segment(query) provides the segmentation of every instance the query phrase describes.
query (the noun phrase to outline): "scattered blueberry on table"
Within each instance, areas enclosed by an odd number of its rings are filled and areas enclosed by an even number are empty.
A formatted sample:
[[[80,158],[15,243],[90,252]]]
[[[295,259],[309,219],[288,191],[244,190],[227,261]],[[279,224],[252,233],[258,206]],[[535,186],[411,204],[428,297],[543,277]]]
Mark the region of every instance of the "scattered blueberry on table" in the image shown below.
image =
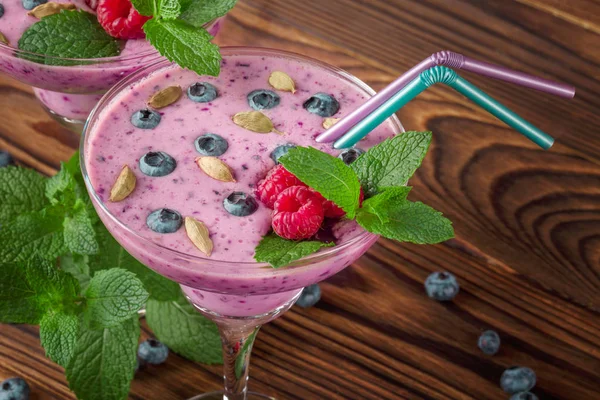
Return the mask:
[[[299,306],[303,308],[308,308],[313,306],[317,304],[321,297],[321,290],[319,284],[313,284],[304,288],[299,298],[296,303]]]
[[[460,288],[456,278],[454,275],[448,272],[434,272],[428,276],[425,282],[425,290],[430,298],[440,301],[448,301],[453,300],[458,293]]]
[[[24,379],[17,377],[4,380],[0,385],[0,400],[28,400],[30,395],[30,387]]]
[[[207,133],[200,136],[195,140],[194,144],[197,152],[205,156],[217,157],[224,154],[228,149],[228,142],[222,137],[216,134],[211,133]]]
[[[149,214],[146,220],[147,226],[153,231],[159,233],[172,233],[177,231],[181,226],[183,222],[183,218],[179,212],[167,208],[163,208],[154,211]]]
[[[146,109],[142,109],[132,114],[131,119],[131,123],[136,127],[140,129],[153,129],[157,127],[162,119],[161,115],[157,112],[152,110]]]
[[[279,105],[280,101],[280,96],[276,93],[270,90],[259,89],[253,91],[248,94],[247,99],[249,105],[253,110],[259,111],[267,109],[271,109]]]
[[[501,376],[500,383],[501,388],[506,392],[510,394],[515,394],[521,392],[526,392],[532,389],[536,383],[536,374],[532,369],[525,367],[514,366],[505,370]]]
[[[523,392],[517,393],[511,396],[509,400],[538,400],[538,398],[534,393],[527,391],[528,392]]]
[[[248,216],[254,213],[258,208],[258,204],[254,197],[250,196],[243,192],[233,192],[223,200],[223,206],[227,212],[234,216],[243,217]]]
[[[481,334],[478,340],[478,346],[484,354],[489,355],[495,355],[499,351],[501,342],[499,336],[497,332],[491,330],[487,330]]]
[[[359,148],[350,148],[345,150],[337,157],[339,158],[347,165],[349,165],[353,163],[361,155],[365,153],[365,151]]]
[[[146,364],[151,364],[156,365],[164,363],[168,357],[169,351],[166,345],[159,341],[155,339],[148,339],[140,344],[138,348],[138,357],[140,362]]]
[[[303,103],[303,108],[309,112],[323,117],[330,117],[336,114],[339,110],[340,106],[338,101],[334,98],[328,94],[319,92],[315,94]]]
[[[285,144],[275,148],[270,154],[270,158],[276,163],[274,164],[279,164],[279,158],[288,153],[290,149],[291,149],[297,146],[293,144]]]
[[[206,103],[212,101],[218,97],[218,93],[216,88],[211,84],[207,82],[198,82],[193,84],[188,88],[187,93],[189,99],[195,102]]]
[[[9,165],[14,165],[15,163],[13,158],[9,152],[4,150],[0,150],[0,168],[5,167]]]

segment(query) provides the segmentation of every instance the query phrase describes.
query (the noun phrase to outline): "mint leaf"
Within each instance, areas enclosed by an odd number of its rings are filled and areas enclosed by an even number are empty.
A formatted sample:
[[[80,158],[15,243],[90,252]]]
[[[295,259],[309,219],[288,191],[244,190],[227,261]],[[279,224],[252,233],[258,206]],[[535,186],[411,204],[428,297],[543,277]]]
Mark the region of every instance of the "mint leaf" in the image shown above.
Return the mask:
[[[64,214],[58,208],[48,208],[37,212],[20,215],[9,223],[4,224],[0,230],[0,263],[4,263],[27,260],[37,255],[45,259],[54,259],[60,255],[65,254],[68,250],[64,242],[63,229]]]
[[[40,341],[46,352],[46,356],[61,366],[66,367],[75,349],[76,340],[79,329],[79,318],[73,314],[68,314],[61,312],[55,312],[51,311],[42,317],[40,324]]]
[[[381,193],[370,198],[364,201],[363,205],[359,213],[363,219],[370,218],[369,214],[379,219],[383,223],[387,223],[389,219],[388,215],[384,212],[388,211],[387,203],[403,202],[407,197],[411,189],[410,187],[400,186],[396,187],[383,188]]]
[[[92,329],[97,329],[101,327],[108,327],[116,325],[128,319],[137,313],[140,308],[142,308],[148,297],[148,294],[144,288],[142,282],[131,272],[117,268],[97,272],[91,280],[84,294],[87,302],[87,307],[84,314],[84,319]]]
[[[193,361],[209,364],[222,363],[221,342],[218,330],[215,324],[198,313],[181,293],[177,300],[164,302],[150,299],[147,303],[146,310],[146,321],[158,339],[164,343],[173,351]]]
[[[263,237],[261,241],[255,249],[255,255],[254,257],[257,262],[267,262],[274,268],[278,268],[286,266],[292,262],[315,252],[322,248],[335,246],[335,243],[326,243],[318,241],[298,241],[286,240],[272,232]]]
[[[145,288],[150,293],[150,298],[163,301],[174,300],[180,296],[181,291],[178,284],[158,274],[142,264],[129,254],[110,234],[101,223],[96,228],[97,239],[99,244],[99,254],[89,257],[89,263],[90,273],[111,268],[122,268],[134,273],[137,278],[141,280]]]
[[[68,274],[58,270],[48,262],[37,258],[25,263],[9,263],[0,265],[2,276],[0,283],[0,321],[4,323],[23,323],[36,324],[48,310],[63,311],[71,311],[75,309],[74,303],[79,291],[79,286],[76,280]]]
[[[176,19],[181,13],[181,5],[179,0],[131,0],[134,7],[141,15],[148,16],[161,17],[165,19]]]
[[[88,215],[87,209],[75,206],[80,209],[72,216],[66,217],[64,221],[64,242],[71,252],[78,254],[95,254],[99,251],[99,247],[95,237],[95,233],[93,228],[92,221]]]
[[[77,198],[76,187],[77,184],[73,175],[68,170],[65,163],[61,163],[61,168],[58,173],[46,181],[46,191],[45,189],[46,196],[50,201],[54,205],[60,204],[66,207],[69,207],[75,204]]]
[[[79,400],[119,400],[126,399],[129,391],[130,384],[134,376],[137,346],[140,333],[139,322],[137,316],[114,326],[98,330],[91,330],[82,325],[78,335],[74,352],[70,361],[65,370],[69,385]]]
[[[398,135],[370,148],[367,152],[358,158],[351,166],[358,176],[367,197],[375,195],[384,187],[404,186],[420,165],[427,152],[432,136],[431,132],[411,132]]]
[[[205,24],[213,20],[226,14],[234,7],[238,0],[196,0],[189,3],[179,18],[196,27],[201,28]]]
[[[30,169],[12,166],[9,166],[4,168],[0,168],[0,224],[15,218],[19,215],[28,212],[39,211],[47,205],[48,201],[45,196],[45,187],[47,179],[35,171]]]
[[[18,44],[19,49],[52,57],[85,59],[117,56],[120,52],[120,42],[106,33],[98,21],[95,15],[81,11],[63,11],[58,14],[47,16],[29,27],[20,38]],[[77,61],[68,61],[55,58],[41,58],[37,57],[32,61],[42,61],[46,64],[53,65],[68,65],[77,64]]]
[[[359,204],[360,184],[356,175],[350,167],[345,164],[342,160],[320,151],[313,148],[296,147],[293,148],[279,160],[284,166],[289,171],[298,177],[304,183],[317,191],[327,199],[332,201],[340,207],[346,212],[348,218],[353,219]]]
[[[360,209],[357,218],[357,222],[368,231],[394,240],[419,244],[432,244],[439,243],[454,237],[454,233],[451,221],[443,217],[441,213],[422,203],[418,202],[414,203],[407,200],[379,203],[374,211]],[[373,214],[386,216],[386,221],[373,217]],[[371,209],[375,208],[371,205]]]
[[[72,275],[79,283],[81,288],[85,289],[89,283],[90,279],[89,259],[87,255],[69,254],[59,258],[59,263],[60,269]]]
[[[169,60],[175,62],[183,68],[187,68],[201,75],[208,75],[217,76],[220,71],[220,67],[221,57],[218,46],[210,43],[212,36],[203,29],[199,29],[180,20],[171,20],[151,19],[144,24],[144,30],[149,41],[159,52],[163,56]]]

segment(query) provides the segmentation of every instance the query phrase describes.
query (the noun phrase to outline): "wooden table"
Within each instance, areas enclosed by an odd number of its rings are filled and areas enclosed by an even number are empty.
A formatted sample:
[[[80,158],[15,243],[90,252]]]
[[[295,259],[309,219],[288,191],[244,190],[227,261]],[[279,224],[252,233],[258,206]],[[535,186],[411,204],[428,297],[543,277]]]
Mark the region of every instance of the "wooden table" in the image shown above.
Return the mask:
[[[455,224],[457,238],[439,246],[398,245],[383,239],[351,267],[323,284],[323,297],[318,306],[307,310],[296,309],[265,327],[257,340],[251,370],[251,389],[287,399],[507,399],[498,384],[503,369],[514,364],[532,367],[539,377],[535,391],[541,399],[600,399],[600,2],[593,0],[241,0],[225,25],[218,42],[223,45],[248,45],[280,48],[305,54],[344,68],[378,89],[433,52],[446,49],[576,85],[577,99],[568,101],[469,74],[463,75],[557,139],[551,151],[544,152],[448,88],[438,86],[425,92],[401,111],[400,118],[408,130],[433,130],[434,141],[425,163],[412,180],[414,200],[422,200],[445,213]],[[27,86],[0,75],[0,148],[8,149],[24,164],[51,175],[76,147],[79,137],[62,129],[43,112]],[[38,399],[71,399],[61,368],[44,358],[36,327],[3,325],[0,329],[0,378],[19,374],[30,381]],[[172,355],[165,366],[138,373],[132,387],[131,399],[184,399],[197,393],[221,388],[220,368],[198,365]],[[459,278],[462,291],[452,304],[440,304],[425,297],[423,286],[424,277],[436,270],[449,270]],[[502,351],[492,358],[482,354],[476,345],[478,335],[485,329],[495,329],[502,337]]]

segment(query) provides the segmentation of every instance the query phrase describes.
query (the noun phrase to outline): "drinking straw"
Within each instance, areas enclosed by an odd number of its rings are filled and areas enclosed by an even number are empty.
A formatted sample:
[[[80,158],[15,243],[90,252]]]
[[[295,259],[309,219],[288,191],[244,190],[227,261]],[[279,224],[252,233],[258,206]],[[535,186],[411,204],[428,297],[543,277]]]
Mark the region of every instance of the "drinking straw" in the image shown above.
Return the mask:
[[[334,148],[339,149],[351,147],[416,96],[434,84],[443,83],[453,88],[493,115],[546,150],[552,146],[554,139],[482,91],[477,87],[461,77],[453,70],[444,66],[437,66],[423,72],[415,79],[393,96],[385,103],[359,122],[335,143]]]
[[[409,70],[357,109],[339,121],[332,127],[317,137],[316,141],[320,143],[332,142],[339,138],[365,117],[388,100],[395,94],[412,81],[422,72],[435,66],[446,66],[452,68],[466,70],[490,77],[562,97],[573,98],[576,89],[569,85],[555,82],[509,69],[505,67],[472,59],[461,54],[448,51],[441,51],[433,54]]]

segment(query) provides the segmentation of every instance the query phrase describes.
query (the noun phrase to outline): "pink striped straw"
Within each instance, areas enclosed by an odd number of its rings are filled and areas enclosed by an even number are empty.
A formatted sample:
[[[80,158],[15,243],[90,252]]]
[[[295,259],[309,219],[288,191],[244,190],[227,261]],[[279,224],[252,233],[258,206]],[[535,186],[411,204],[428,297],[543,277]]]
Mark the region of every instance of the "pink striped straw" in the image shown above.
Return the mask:
[[[552,81],[509,69],[505,67],[473,59],[458,53],[447,51],[441,51],[433,54],[412,68],[362,105],[317,137],[316,141],[320,143],[333,142],[342,136],[368,115],[378,108],[424,71],[435,66],[443,65],[452,68],[461,69],[477,73],[486,76],[537,90],[565,98],[573,98],[575,94],[575,88],[569,85]]]

